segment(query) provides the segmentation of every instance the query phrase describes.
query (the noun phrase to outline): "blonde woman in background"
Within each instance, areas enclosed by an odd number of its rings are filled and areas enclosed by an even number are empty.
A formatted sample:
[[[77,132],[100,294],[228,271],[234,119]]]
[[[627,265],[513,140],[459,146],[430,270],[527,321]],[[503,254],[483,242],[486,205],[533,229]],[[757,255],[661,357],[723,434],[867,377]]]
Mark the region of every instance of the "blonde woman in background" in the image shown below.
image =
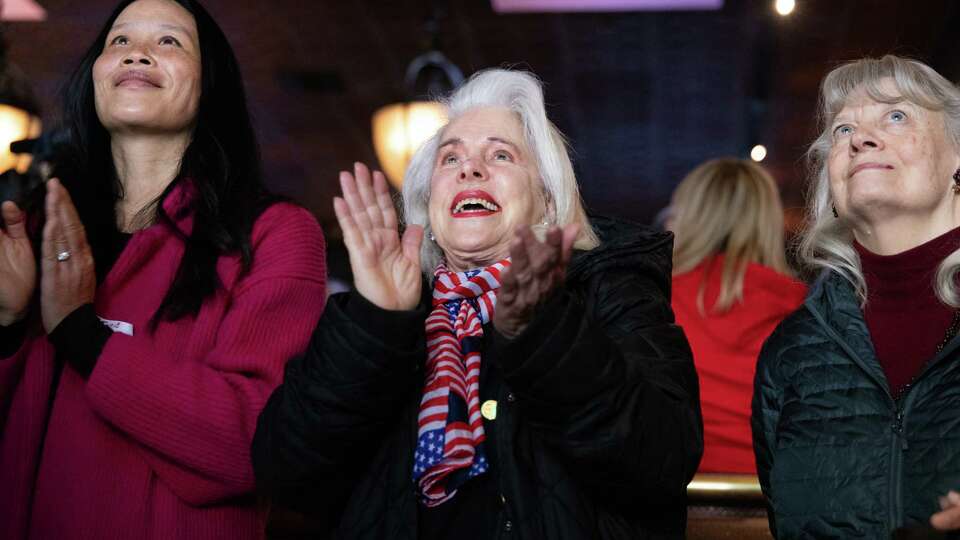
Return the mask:
[[[792,278],[784,254],[782,207],[776,183],[761,166],[746,160],[723,158],[705,162],[688,174],[674,192],[668,226],[675,234],[672,305],[678,322],[684,329],[691,344],[700,381],[704,428],[704,453],[699,472],[756,473],[750,429],[750,408],[756,360],[763,342],[781,320],[800,305],[806,293],[806,287]]]

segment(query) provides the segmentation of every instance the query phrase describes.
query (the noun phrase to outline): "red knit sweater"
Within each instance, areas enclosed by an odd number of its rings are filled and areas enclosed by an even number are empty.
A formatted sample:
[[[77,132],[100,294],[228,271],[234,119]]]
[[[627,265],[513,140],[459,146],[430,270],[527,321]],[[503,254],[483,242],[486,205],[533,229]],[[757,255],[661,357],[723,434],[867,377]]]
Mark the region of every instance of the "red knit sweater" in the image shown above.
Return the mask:
[[[258,220],[253,230],[254,262],[250,273],[240,278],[238,257],[221,257],[217,270],[225,288],[205,302],[196,317],[161,323],[152,335],[147,325],[172,280],[184,247],[163,225],[156,225],[135,234],[96,293],[95,309],[100,317],[133,323],[133,337],[115,332],[106,344],[88,381],[66,366],[53,393],[54,349],[36,326],[15,356],[0,359],[0,535],[5,539],[262,539],[265,515],[253,496],[254,480],[249,451],[257,415],[282,376],[285,360],[303,350],[324,306],[325,278],[324,242],[319,226],[309,212],[286,203],[271,206]],[[172,216],[182,189],[165,203]],[[181,230],[190,230],[191,219],[180,220]]]
[[[877,255],[855,242],[867,288],[868,299],[864,309],[865,319],[878,360],[884,370],[892,396],[896,396],[934,355],[952,321],[954,310],[939,301],[934,293],[934,278],[940,262],[960,246],[960,227],[914,248],[895,255],[885,256]]]
[[[672,305],[678,324],[682,326],[689,340],[700,382],[700,394],[704,425],[704,452],[698,472],[756,473],[750,424],[751,402],[756,362],[763,342],[781,320],[801,304],[806,294],[806,286],[767,267],[757,264],[748,265],[744,279],[743,302],[734,304],[730,310],[719,314],[710,309],[719,295],[724,255],[716,255],[689,272],[674,276]],[[707,316],[701,315],[697,307],[697,296],[704,279],[706,283],[704,299]]]

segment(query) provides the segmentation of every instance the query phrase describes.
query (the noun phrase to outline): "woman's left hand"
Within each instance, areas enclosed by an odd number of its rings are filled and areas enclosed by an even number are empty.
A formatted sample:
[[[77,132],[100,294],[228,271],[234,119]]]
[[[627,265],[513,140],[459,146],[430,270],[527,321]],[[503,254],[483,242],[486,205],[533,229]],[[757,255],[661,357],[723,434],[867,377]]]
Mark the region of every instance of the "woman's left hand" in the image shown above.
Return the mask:
[[[68,193],[58,180],[52,179],[46,183],[47,192],[45,201],[46,221],[43,232],[41,270],[41,310],[43,326],[49,335],[62,320],[77,308],[94,300],[96,284],[95,268],[92,252],[87,241],[84,228]]]
[[[509,247],[512,264],[502,275],[493,322],[498,332],[508,338],[513,338],[522,332],[532,319],[538,306],[550,296],[555,289],[563,283],[567,266],[571,257],[573,244],[579,232],[579,224],[570,224],[563,228],[551,227],[542,242],[537,239],[530,227],[519,227]]]

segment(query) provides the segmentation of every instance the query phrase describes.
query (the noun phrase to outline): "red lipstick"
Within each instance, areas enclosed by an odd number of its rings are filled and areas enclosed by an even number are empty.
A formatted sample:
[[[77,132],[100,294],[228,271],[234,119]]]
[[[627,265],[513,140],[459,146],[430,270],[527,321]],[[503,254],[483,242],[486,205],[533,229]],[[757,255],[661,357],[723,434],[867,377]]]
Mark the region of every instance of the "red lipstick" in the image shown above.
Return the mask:
[[[467,218],[488,216],[500,212],[501,208],[498,202],[488,193],[482,190],[466,190],[457,194],[452,202],[450,209],[451,215],[456,218]]]

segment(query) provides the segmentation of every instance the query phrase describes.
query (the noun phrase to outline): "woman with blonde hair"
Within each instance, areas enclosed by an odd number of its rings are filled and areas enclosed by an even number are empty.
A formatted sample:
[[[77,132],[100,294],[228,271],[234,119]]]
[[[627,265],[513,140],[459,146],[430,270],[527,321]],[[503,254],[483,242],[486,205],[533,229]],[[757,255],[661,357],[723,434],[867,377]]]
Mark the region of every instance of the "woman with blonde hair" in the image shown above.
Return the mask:
[[[784,256],[783,213],[776,182],[761,166],[746,160],[723,158],[704,162],[687,175],[674,192],[668,226],[675,234],[672,304],[679,324],[684,328],[691,345],[700,382],[704,425],[704,453],[699,472],[756,473],[750,428],[750,404],[756,360],[763,341],[783,318],[799,306],[806,293],[806,287],[792,278]]]
[[[861,59],[833,69],[822,82],[820,102],[821,133],[807,152],[812,171],[808,229],[804,232],[800,256],[807,265],[823,270],[803,306],[783,321],[765,345],[757,366],[752,421],[759,478],[768,503],[771,528],[779,538],[887,538],[900,526],[950,527],[956,507],[939,514],[940,507],[957,506],[957,494],[939,498],[960,485],[960,340],[955,339],[960,322],[957,277],[960,242],[960,89],[928,66],[905,58],[888,56],[878,59]]]

